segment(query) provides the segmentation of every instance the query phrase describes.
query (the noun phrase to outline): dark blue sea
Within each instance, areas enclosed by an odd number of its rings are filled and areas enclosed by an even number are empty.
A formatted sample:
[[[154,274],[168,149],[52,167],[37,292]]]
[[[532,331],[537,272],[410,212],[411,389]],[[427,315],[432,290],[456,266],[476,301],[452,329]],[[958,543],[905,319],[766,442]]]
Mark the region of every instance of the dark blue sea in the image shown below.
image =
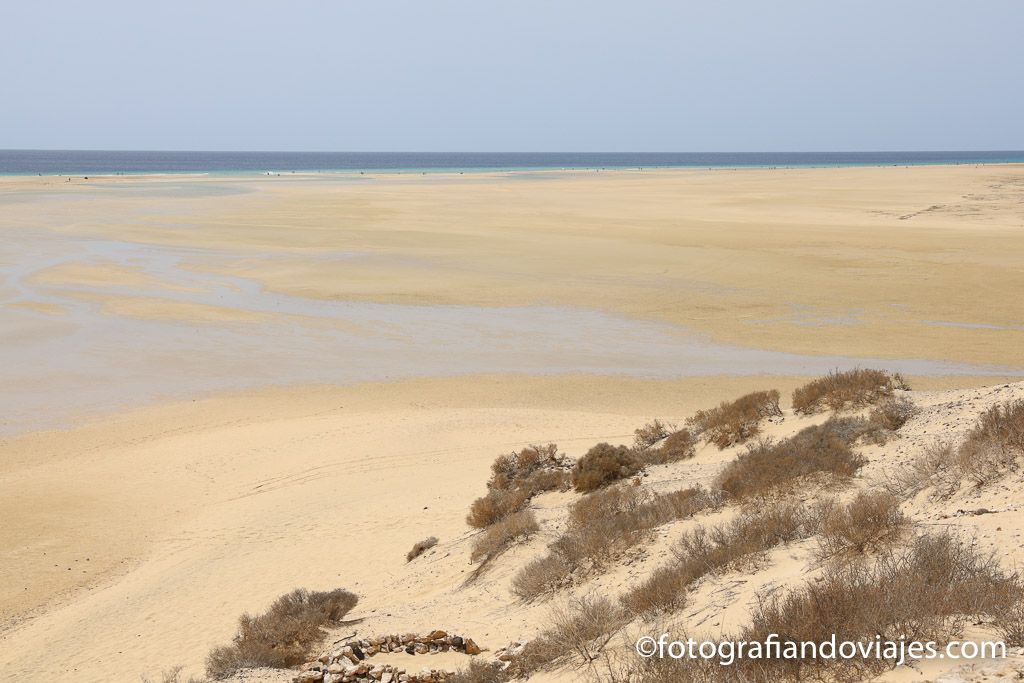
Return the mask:
[[[66,175],[172,173],[222,173],[403,171],[501,170],[684,167],[813,167],[1001,163],[1024,162],[1024,151],[850,152],[752,153],[473,153],[269,152],[0,150],[0,175]]]

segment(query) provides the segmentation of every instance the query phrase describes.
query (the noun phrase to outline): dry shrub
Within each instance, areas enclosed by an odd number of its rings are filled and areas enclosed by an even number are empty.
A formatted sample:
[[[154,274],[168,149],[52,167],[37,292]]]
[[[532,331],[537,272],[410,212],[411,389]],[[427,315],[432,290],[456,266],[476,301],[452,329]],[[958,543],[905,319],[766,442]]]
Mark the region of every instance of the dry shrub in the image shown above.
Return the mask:
[[[232,645],[215,648],[207,657],[206,666],[207,675],[215,679],[225,678],[238,669],[259,667],[286,668],[298,665],[306,661],[311,647],[321,641],[325,634],[323,626],[338,623],[358,602],[357,596],[342,589],[325,592],[297,589],[278,598],[265,613],[257,616],[245,614],[239,619],[239,628]]]
[[[905,497],[911,496],[933,484],[941,483],[948,485],[952,483],[949,476],[955,471],[956,451],[948,442],[939,442],[931,443],[908,467],[888,472],[882,483],[885,490],[894,495]]]
[[[1004,602],[1002,607],[998,609],[993,623],[1002,640],[1010,647],[1024,647],[1024,585],[1019,583]]]
[[[521,511],[533,496],[546,491],[558,489],[568,490],[570,478],[569,470],[571,463],[564,455],[559,453],[555,443],[544,446],[530,446],[518,452],[498,456],[491,467],[492,476],[488,483],[488,494],[473,501],[466,523],[476,528],[485,528],[512,514]]]
[[[514,488],[538,472],[545,469],[556,469],[564,466],[565,456],[559,453],[556,445],[552,443],[543,446],[539,445],[531,445],[516,453],[498,456],[492,465],[492,477],[488,484],[489,488],[505,489]]]
[[[920,411],[910,398],[903,396],[885,398],[876,406],[871,411],[868,418],[870,422],[894,433]]]
[[[572,569],[560,553],[550,552],[543,556],[530,561],[519,570],[513,579],[511,584],[512,592],[517,596],[525,600],[530,600],[556,589],[568,580],[568,576]]]
[[[471,659],[467,668],[457,672],[452,676],[446,679],[447,683],[505,683],[511,680],[511,673],[497,666],[501,662],[486,662],[479,658]]]
[[[694,583],[706,575],[758,559],[768,550],[782,544],[812,535],[816,529],[816,519],[806,508],[790,503],[781,503],[763,510],[748,512],[728,523],[709,528],[699,526],[683,535],[673,548],[674,562],[657,570],[622,598],[623,605],[631,614],[645,615],[676,610],[684,606],[687,592]]]
[[[572,473],[572,484],[577,491],[584,492],[590,492],[607,485],[617,480],[631,476],[641,469],[641,464],[630,449],[625,446],[613,446],[607,443],[601,443],[591,448],[576,464]]]
[[[912,495],[930,486],[936,486],[940,495],[949,495],[957,490],[963,481],[969,481],[977,487],[982,487],[999,479],[1011,472],[1020,470],[1024,452],[1024,401],[1019,400],[994,406],[983,413],[959,447],[943,442],[931,445],[905,469],[891,474],[884,484],[888,490],[899,495]]]
[[[749,446],[747,452],[740,455],[721,472],[716,481],[716,486],[732,498],[741,499],[756,495],[763,495],[800,477],[819,472],[828,473],[837,477],[850,477],[864,464],[864,460],[850,448],[851,433],[847,433],[848,421],[833,419],[821,425],[817,425],[805,428],[792,437],[779,442],[761,440]]]
[[[580,570],[585,572],[600,568],[643,540],[651,529],[673,520],[686,518],[718,504],[717,498],[698,487],[662,494],[651,494],[635,486],[616,486],[586,496],[575,503],[570,510],[569,529],[551,545],[547,555],[526,565],[513,580],[513,593],[528,601],[556,589],[567,582],[569,573]]]
[[[170,669],[162,671],[160,675],[159,683],[185,683],[181,676],[181,671],[183,667],[177,666]],[[193,677],[189,677],[186,683],[201,683],[202,681]],[[141,676],[141,683],[150,683],[150,679],[146,676]]]
[[[666,437],[676,429],[675,425],[671,423],[664,423],[657,419],[655,419],[634,431],[634,447],[638,450],[647,449]]]
[[[471,562],[481,562],[480,566],[471,574],[471,580],[477,578],[484,569],[491,562],[516,543],[527,539],[540,530],[532,510],[525,510],[508,516],[488,528],[474,540],[471,551]]]
[[[940,643],[959,636],[968,618],[1000,613],[1005,593],[1020,586],[1017,577],[1004,573],[992,557],[980,556],[968,546],[947,535],[919,536],[907,551],[884,554],[873,566],[863,563],[843,564],[826,573],[824,577],[789,593],[767,599],[755,611],[751,625],[737,637],[743,640],[762,640],[774,633],[782,640],[822,642],[836,635],[838,641],[867,642],[880,636],[883,641],[935,641]],[[846,660],[836,666],[817,659],[794,659],[761,660],[757,671],[733,671],[738,675],[753,673],[749,680],[802,680],[822,675],[827,667],[831,678],[862,679],[891,666],[892,662],[870,659]]]
[[[645,466],[675,462],[693,457],[695,453],[697,439],[687,428],[672,433],[667,436],[661,446],[655,449],[651,448],[635,453],[635,457]]]
[[[900,501],[897,497],[887,492],[862,492],[847,504],[842,506],[829,505],[821,512],[819,554],[821,558],[863,554],[870,551],[876,551],[895,541],[908,529],[910,522],[899,509]]]
[[[436,537],[431,536],[421,541],[417,542],[406,555],[407,563],[418,557],[427,550],[437,545],[438,541]]]
[[[694,432],[722,449],[747,440],[757,435],[760,430],[760,421],[770,417],[782,417],[782,412],[779,403],[780,393],[776,390],[749,393],[732,402],[722,402],[718,407],[696,412],[687,422]]]
[[[873,369],[856,368],[845,372],[834,371],[805,385],[794,390],[792,398],[793,408],[797,413],[811,414],[827,410],[838,411],[849,408],[859,408],[874,404],[881,400],[892,396],[894,390],[905,390],[909,388],[900,373],[891,374],[885,371]]]
[[[477,528],[485,528],[507,516],[523,509],[529,501],[530,495],[528,491],[519,488],[513,489],[502,489],[494,488],[489,490],[486,496],[476,499],[471,505],[467,521],[470,526]]]
[[[591,663],[607,644],[616,631],[622,628],[628,621],[621,609],[606,598],[590,596],[571,599],[567,604],[553,608],[549,618],[549,626],[535,638],[528,643],[513,663],[512,669],[518,676],[525,676],[549,666],[556,661],[572,654],[585,663]]]
[[[960,447],[957,460],[958,468],[979,487],[996,480],[1008,472],[1018,470],[1024,453],[1024,399],[993,406],[983,413]]]

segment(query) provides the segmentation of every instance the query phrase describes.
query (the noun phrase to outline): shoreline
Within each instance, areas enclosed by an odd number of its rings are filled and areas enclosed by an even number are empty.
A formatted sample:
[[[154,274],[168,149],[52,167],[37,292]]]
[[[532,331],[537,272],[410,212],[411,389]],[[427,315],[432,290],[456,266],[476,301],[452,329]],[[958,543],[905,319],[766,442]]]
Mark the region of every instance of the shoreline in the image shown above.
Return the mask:
[[[853,162],[790,164],[767,163],[733,164],[655,164],[651,165],[621,164],[566,166],[510,166],[418,167],[312,168],[224,169],[138,170],[110,171],[68,170],[57,173],[44,173],[32,171],[0,171],[0,179],[13,178],[80,178],[86,176],[88,180],[125,178],[138,179],[152,178],[157,179],[169,178],[252,179],[275,177],[290,177],[367,178],[375,176],[414,176],[505,175],[547,173],[631,172],[642,173],[695,170],[700,171],[786,170],[866,169],[970,166],[979,167],[1024,166],[1024,151],[1019,158],[1000,160],[907,160],[900,162]]]

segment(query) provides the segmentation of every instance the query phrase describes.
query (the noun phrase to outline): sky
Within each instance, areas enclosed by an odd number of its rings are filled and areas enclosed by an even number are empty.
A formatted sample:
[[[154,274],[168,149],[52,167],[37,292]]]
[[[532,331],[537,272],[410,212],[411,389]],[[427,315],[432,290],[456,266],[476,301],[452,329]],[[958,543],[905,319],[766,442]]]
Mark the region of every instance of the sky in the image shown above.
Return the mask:
[[[603,0],[358,0],[69,1],[5,2],[0,21],[0,149],[280,150],[287,151],[832,151],[1024,149],[1024,0],[721,0],[717,1]]]

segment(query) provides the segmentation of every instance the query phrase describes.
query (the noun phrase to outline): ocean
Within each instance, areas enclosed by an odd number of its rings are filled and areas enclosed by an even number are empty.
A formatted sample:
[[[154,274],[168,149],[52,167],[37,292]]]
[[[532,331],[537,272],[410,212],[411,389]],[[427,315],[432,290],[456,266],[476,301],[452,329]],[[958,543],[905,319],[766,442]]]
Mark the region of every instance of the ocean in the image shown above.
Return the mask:
[[[302,172],[403,172],[681,167],[812,167],[1008,163],[1024,163],[1024,151],[849,152],[717,153],[520,153],[308,152],[108,151],[64,150],[0,150],[0,175],[86,175],[172,173],[267,173]]]

